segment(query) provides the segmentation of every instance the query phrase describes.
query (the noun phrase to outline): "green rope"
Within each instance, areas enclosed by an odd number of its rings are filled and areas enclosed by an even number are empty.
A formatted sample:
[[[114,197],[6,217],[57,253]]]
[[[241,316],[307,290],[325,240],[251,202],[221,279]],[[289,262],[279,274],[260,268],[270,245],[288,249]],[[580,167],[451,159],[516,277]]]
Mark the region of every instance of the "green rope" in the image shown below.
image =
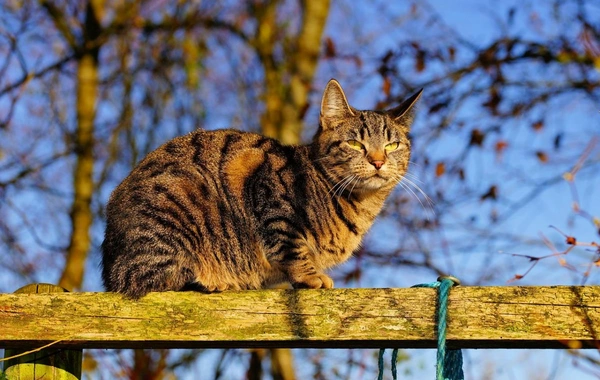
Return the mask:
[[[392,353],[391,368],[392,376],[393,380],[397,380],[397,366],[396,368],[397,361],[398,349],[393,349]],[[378,380],[383,380],[384,366],[384,359],[383,361],[385,349],[380,349],[379,353],[378,362],[379,369]]]
[[[436,380],[463,380],[464,376],[461,350],[446,350],[447,311],[449,291],[452,286],[461,284],[457,278],[450,276],[441,276],[437,282],[417,285],[413,287],[425,287],[438,289],[437,305],[437,353]],[[383,380],[384,366],[383,356],[386,349],[380,349],[378,362],[379,368],[378,380]],[[396,367],[397,355],[398,350],[394,349],[392,355],[392,376],[393,380],[397,380],[397,371]]]

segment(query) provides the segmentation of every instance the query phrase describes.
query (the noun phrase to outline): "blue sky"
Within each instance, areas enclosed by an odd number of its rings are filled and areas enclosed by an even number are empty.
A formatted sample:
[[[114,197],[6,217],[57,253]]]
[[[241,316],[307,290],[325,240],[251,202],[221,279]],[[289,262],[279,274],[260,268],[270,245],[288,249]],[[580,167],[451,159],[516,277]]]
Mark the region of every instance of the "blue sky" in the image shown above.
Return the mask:
[[[323,86],[331,76],[340,80],[353,106],[363,109],[370,108],[383,99],[381,78],[377,73],[377,61],[387,50],[396,48],[398,41],[417,37],[424,45],[436,47],[456,38],[448,30],[454,30],[462,38],[482,47],[498,34],[510,7],[519,6],[513,25],[504,29],[505,34],[535,40],[558,33],[543,1],[468,1],[452,2],[433,0],[422,4],[421,10],[449,27],[446,32],[437,28],[425,29],[406,12],[410,6],[407,2],[383,3],[334,1],[325,35],[333,38],[340,54],[360,54],[365,57],[360,66],[351,60],[324,61],[320,64],[312,93],[305,137],[309,139],[317,125],[317,110]],[[510,119],[499,134],[490,134],[482,148],[471,149],[464,159],[469,185],[482,193],[492,184],[500,182],[503,199],[513,201],[527,195],[527,181],[557,177],[571,168],[592,136],[600,136],[598,106],[580,95],[558,97],[551,106],[533,111],[532,116]],[[446,254],[439,234],[430,234],[430,248],[438,253],[446,268],[467,284],[475,282],[488,270],[503,270],[485,285],[504,285],[514,274],[524,272],[528,267],[526,260],[513,257],[510,253],[523,253],[540,256],[549,253],[539,237],[541,232],[560,245],[563,237],[547,226],[553,224],[582,241],[598,240],[597,232],[587,222],[572,215],[570,191],[566,183],[558,181],[505,222],[494,228],[493,234],[525,237],[526,242],[517,245],[506,242],[477,244],[478,228],[488,226],[488,215],[495,210],[501,215],[509,209],[509,203],[492,203],[471,199],[441,218],[449,225],[444,232],[451,243]],[[35,231],[52,245],[61,245],[68,234],[68,219],[63,210],[68,208],[69,183],[72,160],[52,165],[43,178],[34,178],[10,193],[10,201],[21,210],[46,218],[28,221],[39,226]],[[573,369],[563,351],[471,350],[466,354],[465,373],[474,380],[487,373],[494,379],[513,379],[532,378],[551,379],[588,378],[585,372]],[[419,112],[414,126],[416,162],[411,171],[420,176],[421,186],[429,195],[440,189],[451,189],[457,197],[449,202],[460,201],[461,183],[444,176],[438,178],[418,160],[425,152],[434,160],[450,159],[465,148],[468,129],[477,123],[485,127],[492,123],[478,107],[463,107],[458,118],[467,121],[467,128],[451,125],[437,140],[427,140],[434,116]],[[15,134],[3,133],[0,145],[26,160],[36,157],[46,158],[53,151],[60,150],[62,131],[61,126],[49,125],[48,110],[38,109],[36,114],[24,105],[15,113],[15,122],[20,128]],[[211,107],[206,114],[206,126],[212,128],[232,126],[257,127],[259,110],[248,109],[253,104],[239,99],[231,102],[215,83],[207,83],[198,90]],[[0,285],[6,292],[32,281],[56,282],[62,263],[60,259],[48,257],[48,247],[40,247],[35,236],[23,231],[19,236],[29,249],[28,254],[50,264],[30,278],[13,276],[8,268],[0,268]],[[405,287],[434,280],[434,275],[429,271],[392,267],[377,267],[360,281],[342,286],[383,287]],[[579,284],[582,276],[560,267],[555,260],[546,260],[516,285]],[[382,219],[366,240],[383,251],[391,250],[402,243],[397,237],[404,226]],[[600,176],[588,170],[577,181],[582,206],[595,215],[600,215],[600,200],[597,196]],[[407,378],[432,378],[436,354],[431,350],[410,350],[411,360],[401,367],[413,371]],[[95,250],[88,261],[85,285],[86,290],[101,291],[98,269],[98,247],[102,239],[103,225],[96,223],[93,228]],[[28,91],[29,104],[43,104],[49,92],[64,104],[72,100],[73,88],[51,89],[33,85]],[[550,165],[542,166],[530,154],[537,150],[547,150],[556,134],[565,133],[565,146],[573,148],[569,152],[550,156]],[[227,50],[213,41],[214,45],[207,65],[216,67],[235,58],[236,49]],[[103,105],[99,117],[99,134],[106,130],[102,123],[113,118],[120,105],[116,89],[113,100]],[[33,39],[28,51],[38,68],[53,60],[43,50],[44,44]],[[36,183],[52,184],[56,193],[40,202],[33,188]],[[588,263],[591,255],[582,248],[570,254],[569,261],[580,266]],[[503,139],[510,140],[511,146],[499,161],[492,144]],[[448,68],[438,64],[435,69],[415,76],[415,83],[424,82]],[[110,176],[114,186],[127,174],[124,166],[116,166]],[[217,352],[202,357],[197,368],[211,367]],[[529,128],[534,118],[544,118],[545,126],[541,133]],[[193,129],[192,125],[165,127],[164,138],[175,134],[176,129]],[[479,219],[472,230],[465,229],[462,222],[471,215]],[[112,187],[105,187],[96,201],[99,205],[105,202]],[[23,217],[9,212],[10,222],[23,227]],[[51,148],[35,138],[40,135],[56,142]],[[544,74],[534,68],[525,71],[528,79]],[[73,66],[63,74],[64,83],[70,83]],[[212,75],[236,75],[225,67]],[[595,270],[587,283],[598,284],[598,274]],[[425,88],[422,102],[427,102],[432,89]],[[410,62],[401,61],[401,69],[412,70]],[[600,152],[598,147],[589,158],[598,161]],[[73,110],[68,108],[64,120],[71,121]],[[260,74],[248,72],[252,80],[260,81]],[[413,200],[415,212],[423,212],[418,202]],[[343,357],[347,353],[335,352],[332,357]],[[140,132],[152,127],[145,123]],[[332,272],[343,273],[345,266]],[[7,169],[0,178],[12,173]],[[600,8],[591,9],[600,15]],[[470,58],[467,53],[459,59]]]

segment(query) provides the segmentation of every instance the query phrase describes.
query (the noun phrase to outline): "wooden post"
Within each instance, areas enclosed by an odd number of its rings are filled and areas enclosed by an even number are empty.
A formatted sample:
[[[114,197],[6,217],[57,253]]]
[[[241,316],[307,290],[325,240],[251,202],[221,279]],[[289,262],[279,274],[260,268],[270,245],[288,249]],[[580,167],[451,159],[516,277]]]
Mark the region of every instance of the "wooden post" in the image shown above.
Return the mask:
[[[82,349],[68,349],[51,347],[42,350],[8,360],[4,364],[6,378],[13,380],[35,380],[39,379],[50,380],[77,380],[81,379],[82,358]],[[21,294],[28,293],[62,293],[68,291],[58,286],[49,284],[31,284],[18,289],[15,293]],[[20,354],[29,350],[18,349],[5,349],[5,358]],[[37,348],[32,346],[31,350]]]

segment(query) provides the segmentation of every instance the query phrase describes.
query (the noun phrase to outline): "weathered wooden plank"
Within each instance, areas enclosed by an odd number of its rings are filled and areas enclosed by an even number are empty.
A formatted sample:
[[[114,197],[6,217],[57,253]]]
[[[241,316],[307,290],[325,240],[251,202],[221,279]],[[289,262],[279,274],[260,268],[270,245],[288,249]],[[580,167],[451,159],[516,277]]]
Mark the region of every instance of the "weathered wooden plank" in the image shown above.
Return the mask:
[[[4,373],[7,379],[16,380],[44,379],[47,380],[81,380],[82,349],[76,349],[66,350],[58,348],[52,347],[30,353],[23,352],[23,350],[7,349],[4,354],[5,358],[14,357],[4,363]],[[63,293],[67,291],[59,286],[47,284],[31,284],[18,289],[15,293],[19,294],[32,293]]]
[[[272,347],[375,348],[383,347],[422,348],[435,346],[435,290],[424,288],[397,289],[268,290],[203,294],[188,292],[153,293],[138,301],[125,300],[117,294],[103,293],[29,294],[0,294],[0,348],[35,347],[51,341],[62,339],[56,346],[86,348],[171,348]],[[525,348],[595,347],[599,346],[600,316],[600,287],[455,287],[450,291],[448,343],[450,347],[475,348]]]

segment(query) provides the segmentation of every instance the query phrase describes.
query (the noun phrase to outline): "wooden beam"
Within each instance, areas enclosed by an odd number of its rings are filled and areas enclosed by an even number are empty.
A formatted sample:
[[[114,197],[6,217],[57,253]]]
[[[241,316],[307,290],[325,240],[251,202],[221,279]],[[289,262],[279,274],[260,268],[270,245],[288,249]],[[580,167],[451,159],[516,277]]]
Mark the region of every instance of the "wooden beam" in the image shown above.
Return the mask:
[[[81,379],[82,367],[82,349],[76,349],[65,350],[53,347],[51,348],[37,351],[29,353],[14,349],[7,349],[4,354],[5,358],[14,357],[4,362],[4,374],[6,379],[20,379],[69,380],[77,380]],[[14,293],[63,293],[67,290],[58,286],[47,284],[30,284],[19,289]]]
[[[58,339],[57,347],[84,348],[224,348],[257,347],[372,348],[435,348],[435,332],[436,290],[424,288],[399,289],[268,290],[204,294],[189,292],[152,293],[138,301],[127,300],[116,294],[100,293],[0,294],[0,348],[32,348]],[[450,348],[549,348],[600,347],[600,286],[584,287],[456,287],[451,290],[449,303],[448,344]]]

